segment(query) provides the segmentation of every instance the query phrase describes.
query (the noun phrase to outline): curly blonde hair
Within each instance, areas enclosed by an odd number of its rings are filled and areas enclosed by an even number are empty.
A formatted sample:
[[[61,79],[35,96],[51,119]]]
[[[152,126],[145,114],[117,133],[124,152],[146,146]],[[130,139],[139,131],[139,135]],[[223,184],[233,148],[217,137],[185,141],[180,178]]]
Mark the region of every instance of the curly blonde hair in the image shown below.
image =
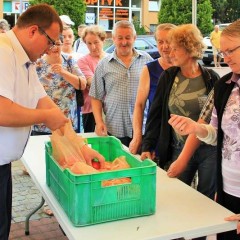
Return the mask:
[[[169,42],[172,43],[176,44],[177,46],[185,48],[186,51],[194,58],[198,59],[202,59],[203,53],[206,48],[206,45],[204,44],[202,35],[200,31],[195,25],[191,24],[184,24],[176,27],[171,30],[170,29],[169,38]]]

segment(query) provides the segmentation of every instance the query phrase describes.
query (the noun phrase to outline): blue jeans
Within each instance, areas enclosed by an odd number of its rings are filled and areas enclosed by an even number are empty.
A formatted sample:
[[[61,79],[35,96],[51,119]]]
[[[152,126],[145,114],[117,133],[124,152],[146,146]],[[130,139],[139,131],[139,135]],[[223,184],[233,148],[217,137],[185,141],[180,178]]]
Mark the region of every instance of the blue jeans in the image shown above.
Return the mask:
[[[214,196],[216,191],[216,178],[217,158],[217,154],[216,147],[214,146],[209,145],[205,144],[201,144],[192,157],[189,162],[186,169],[185,170],[179,177],[180,180],[189,185],[191,185],[191,184],[196,173],[198,170],[198,181],[197,190],[206,196],[214,200]],[[174,146],[173,149],[172,161],[175,161],[180,153],[181,153],[183,146],[178,145],[180,146]]]

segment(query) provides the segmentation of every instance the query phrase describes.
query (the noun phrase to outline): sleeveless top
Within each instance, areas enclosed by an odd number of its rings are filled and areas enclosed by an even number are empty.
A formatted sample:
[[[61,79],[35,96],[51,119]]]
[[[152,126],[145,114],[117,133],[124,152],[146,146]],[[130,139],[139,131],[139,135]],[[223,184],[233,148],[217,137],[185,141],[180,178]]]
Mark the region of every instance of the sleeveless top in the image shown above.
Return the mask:
[[[156,59],[146,64],[147,67],[149,72],[150,80],[150,88],[148,98],[148,105],[149,103],[148,112],[149,110],[151,105],[154,97],[158,82],[159,79],[161,74],[164,70],[160,64],[159,63],[158,59]]]

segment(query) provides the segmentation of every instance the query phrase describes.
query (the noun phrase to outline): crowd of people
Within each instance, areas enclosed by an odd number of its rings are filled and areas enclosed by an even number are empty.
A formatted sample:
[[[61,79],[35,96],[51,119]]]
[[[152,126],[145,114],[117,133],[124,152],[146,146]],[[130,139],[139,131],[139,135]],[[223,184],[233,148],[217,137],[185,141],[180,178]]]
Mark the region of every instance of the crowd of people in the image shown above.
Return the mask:
[[[12,192],[11,171],[11,162],[18,159],[22,156],[30,134],[35,135],[50,134],[70,120],[75,131],[80,132],[80,111],[77,101],[77,90],[83,91],[83,104],[81,108],[84,132],[94,132],[100,136],[114,135],[134,154],[141,154],[141,160],[149,158],[157,162],[160,167],[166,170],[169,177],[177,177],[189,186],[198,172],[198,181],[197,190],[212,199],[217,201],[237,215],[226,217],[226,221],[240,221],[240,182],[240,145],[238,134],[240,130],[239,119],[240,98],[239,93],[240,57],[240,20],[231,24],[219,34],[218,32],[212,33],[211,38],[215,52],[219,53],[233,71],[221,79],[214,70],[207,69],[199,63],[205,47],[202,34],[194,24],[183,24],[178,26],[168,23],[161,24],[156,28],[155,37],[160,55],[159,59],[152,59],[150,55],[134,48],[136,33],[134,26],[130,21],[122,20],[115,23],[112,33],[112,37],[115,48],[114,53],[106,54],[102,48],[107,34],[99,25],[78,25],[78,37],[75,41],[73,30],[74,22],[66,15],[59,16],[53,8],[46,4],[40,4],[31,7],[19,17],[15,26],[11,29],[6,21],[0,20],[1,33],[0,38],[1,77],[0,100],[0,183],[2,194],[0,201],[0,239],[8,239],[11,223]],[[219,234],[217,240],[240,239],[240,224],[238,223],[237,230]],[[84,144],[84,154],[91,153],[91,157],[100,157]],[[214,58],[215,66],[220,65],[218,59]],[[216,45],[216,37],[220,41],[220,45]]]

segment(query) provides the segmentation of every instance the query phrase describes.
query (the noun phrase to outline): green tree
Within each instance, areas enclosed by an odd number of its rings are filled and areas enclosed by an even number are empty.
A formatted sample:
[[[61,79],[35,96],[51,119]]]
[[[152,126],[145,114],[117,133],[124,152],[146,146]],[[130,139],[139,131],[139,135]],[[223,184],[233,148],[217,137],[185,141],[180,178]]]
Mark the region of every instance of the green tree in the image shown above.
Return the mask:
[[[75,24],[75,32],[78,26],[78,25],[85,22],[86,5],[84,1],[85,0],[69,0],[65,1],[61,0],[31,0],[28,2],[32,5],[38,4],[41,3],[46,3],[53,6],[55,8],[59,15],[68,15]]]
[[[228,0],[211,0],[211,1],[213,8],[213,23],[214,25],[222,22],[225,22],[225,12],[228,5]]]
[[[228,0],[225,6],[224,10],[224,14],[222,15],[221,22],[224,23],[230,23],[240,18],[240,1],[238,0]]]
[[[162,2],[160,10],[158,15],[158,19],[159,23],[165,23],[167,22],[172,23],[177,25],[182,24],[192,23],[192,0],[162,0]],[[212,31],[213,27],[212,26],[212,13],[213,11],[212,6],[210,0],[198,0],[197,3],[197,25],[203,35],[207,34]]]
[[[134,16],[136,17],[133,17],[133,24],[135,28],[137,35],[145,35],[146,34],[146,30],[145,29],[141,24],[138,18],[139,17]]]

